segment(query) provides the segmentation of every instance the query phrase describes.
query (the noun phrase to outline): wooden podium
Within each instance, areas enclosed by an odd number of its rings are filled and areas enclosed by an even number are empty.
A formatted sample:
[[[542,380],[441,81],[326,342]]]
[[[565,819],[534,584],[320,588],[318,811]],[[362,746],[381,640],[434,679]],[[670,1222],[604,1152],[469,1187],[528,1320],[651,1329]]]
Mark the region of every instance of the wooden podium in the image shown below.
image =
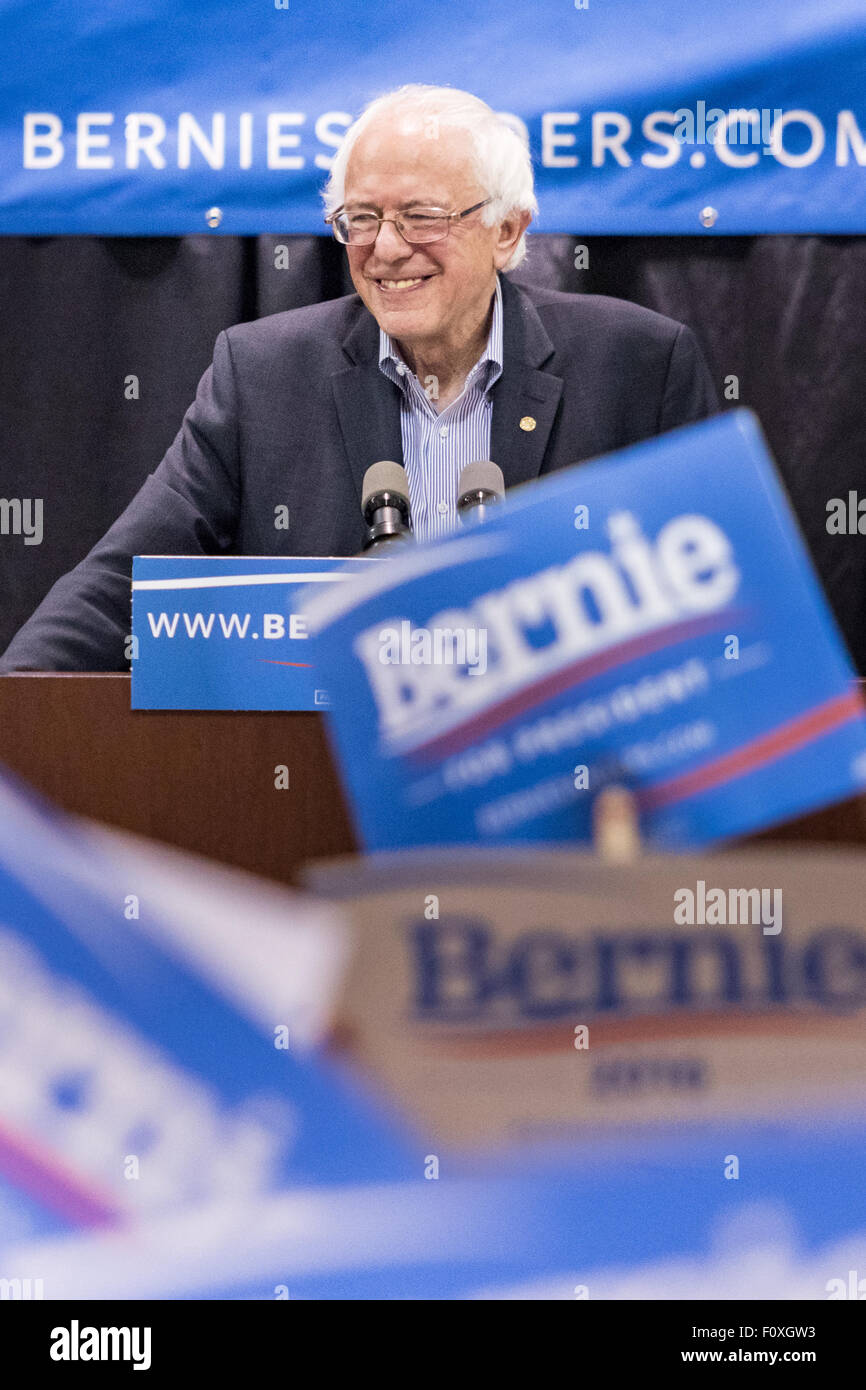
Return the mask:
[[[284,882],[297,882],[297,870],[305,861],[353,852],[357,848],[326,736],[323,715],[316,713],[259,712],[159,712],[130,710],[130,676],[122,674],[21,673],[0,677],[0,763],[58,806]],[[749,838],[752,843],[803,841],[866,845],[866,798],[859,797]],[[288,769],[289,787],[278,791],[274,771],[281,765]]]
[[[22,673],[0,677],[0,766],[10,769],[58,806],[284,882],[295,882],[298,866],[310,859],[350,853],[355,844],[320,713],[131,711],[129,675]],[[288,789],[275,789],[275,769],[288,768]]]

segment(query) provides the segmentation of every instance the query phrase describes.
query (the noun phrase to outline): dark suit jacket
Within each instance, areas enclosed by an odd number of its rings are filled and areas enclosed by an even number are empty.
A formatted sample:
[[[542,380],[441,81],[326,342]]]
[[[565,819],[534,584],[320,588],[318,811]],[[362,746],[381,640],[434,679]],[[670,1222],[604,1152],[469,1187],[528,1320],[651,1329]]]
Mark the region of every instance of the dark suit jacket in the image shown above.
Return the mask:
[[[171,447],[121,516],[78,566],[59,580],[8,646],[0,670],[122,670],[130,617],[131,556],[137,554],[352,555],[360,549],[365,532],[359,503],[365,469],[381,458],[402,462],[399,389],[378,369],[378,325],[356,294],[231,327],[217,337],[213,358]],[[493,390],[491,457],[501,466],[507,488],[701,418],[718,408],[714,386],[690,329],[628,301],[516,285],[503,275],[504,370]],[[274,529],[275,507],[289,507],[289,529]],[[532,432],[518,426],[527,414],[538,422]]]

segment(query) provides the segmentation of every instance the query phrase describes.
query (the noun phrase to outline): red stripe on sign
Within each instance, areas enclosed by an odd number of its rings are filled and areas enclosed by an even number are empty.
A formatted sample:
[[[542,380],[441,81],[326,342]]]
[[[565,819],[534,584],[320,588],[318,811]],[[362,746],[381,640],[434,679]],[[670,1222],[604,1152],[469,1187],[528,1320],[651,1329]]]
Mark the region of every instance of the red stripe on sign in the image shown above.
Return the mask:
[[[120,1223],[121,1213],[110,1200],[100,1195],[84,1180],[66,1170],[50,1152],[0,1126],[0,1172],[5,1180],[18,1187],[44,1206],[74,1224],[91,1227],[116,1225]]]
[[[657,809],[714,788],[763,766],[807,744],[864,713],[864,704],[861,695],[855,692],[837,697],[820,705],[729,753],[687,773],[658,784],[636,794],[640,810]]]
[[[461,750],[493,729],[563,691],[598,676],[619,665],[623,665],[652,653],[731,624],[733,615],[728,609],[721,614],[717,613],[658,629],[561,668],[465,721],[457,727],[412,748],[409,754],[420,761],[442,757]]]

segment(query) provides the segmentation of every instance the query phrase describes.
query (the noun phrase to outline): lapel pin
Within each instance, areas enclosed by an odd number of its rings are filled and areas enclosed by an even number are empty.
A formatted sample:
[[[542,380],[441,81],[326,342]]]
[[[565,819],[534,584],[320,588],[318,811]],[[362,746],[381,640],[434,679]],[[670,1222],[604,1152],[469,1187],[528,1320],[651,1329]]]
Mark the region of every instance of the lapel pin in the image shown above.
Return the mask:
[[[528,415],[521,418],[519,422],[519,427],[526,432],[532,432],[536,427],[536,420],[531,416]]]

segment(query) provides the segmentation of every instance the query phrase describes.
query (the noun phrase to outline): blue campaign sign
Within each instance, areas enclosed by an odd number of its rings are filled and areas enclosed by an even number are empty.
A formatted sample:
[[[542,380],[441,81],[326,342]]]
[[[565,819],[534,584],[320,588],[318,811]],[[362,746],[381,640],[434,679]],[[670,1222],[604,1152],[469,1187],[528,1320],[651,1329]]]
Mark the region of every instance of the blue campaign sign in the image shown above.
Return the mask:
[[[422,81],[470,90],[498,110],[530,145],[541,208],[537,230],[575,235],[655,233],[862,232],[866,226],[866,13],[861,0],[725,0],[667,0],[662,8],[636,0],[533,0],[530,20],[526,0],[434,0],[416,7],[394,0],[234,0],[217,8],[183,0],[140,0],[135,6],[0,0],[0,48],[9,55],[0,102],[0,234],[325,234],[320,191],[345,131],[371,98],[403,84]]]
[[[132,709],[313,710],[327,706],[328,694],[313,658],[305,620],[295,600],[299,591],[313,583],[332,586],[371,564],[367,559],[227,557],[137,557],[133,559],[132,608],[133,655],[132,668]]]
[[[662,849],[692,846],[746,833],[852,794],[866,782],[866,723],[853,672],[754,416],[741,409],[525,486],[510,495],[495,518],[455,539],[420,548],[334,592],[307,597],[324,682],[340,686],[332,708],[332,732],[363,840],[370,849],[441,843],[589,840],[592,799],[612,782],[634,789],[646,841]]]
[[[672,1126],[658,1135],[642,1129],[623,1141],[572,1146],[570,1154],[533,1163],[514,1155],[474,1156],[470,1169],[449,1155],[437,1172],[408,1182],[296,1190],[241,1212],[234,1227],[206,1212],[196,1226],[166,1223],[129,1246],[103,1236],[35,1244],[6,1256],[4,1270],[11,1274],[39,1272],[48,1298],[132,1298],[393,1300],[498,1299],[586,1300],[615,1299],[862,1299],[865,1288],[866,1196],[862,1179],[865,1133],[862,1118],[806,1112],[788,1124],[728,1122],[696,1130]],[[723,1155],[747,1156],[748,1183],[723,1180]]]
[[[412,1170],[409,1145],[342,1070],[283,1048],[205,982],[180,956],[148,937],[124,910],[126,886],[109,858],[0,775],[0,1257],[9,1243],[76,1229],[113,1229],[175,1213],[198,1203],[231,1204],[243,1197],[253,1203],[292,1185],[370,1181],[407,1176]]]

